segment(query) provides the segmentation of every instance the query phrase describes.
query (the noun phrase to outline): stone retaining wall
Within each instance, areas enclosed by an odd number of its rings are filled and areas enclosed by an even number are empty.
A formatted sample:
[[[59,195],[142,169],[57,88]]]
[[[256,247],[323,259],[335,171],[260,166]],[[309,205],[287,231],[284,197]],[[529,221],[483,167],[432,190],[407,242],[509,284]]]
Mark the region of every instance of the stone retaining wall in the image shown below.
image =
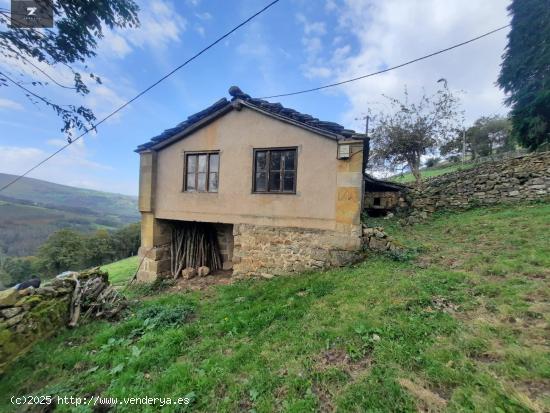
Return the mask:
[[[359,227],[357,234],[350,234],[333,231],[297,228],[260,226],[241,224],[234,226],[233,235],[234,235],[233,274],[238,276],[257,275],[268,277],[275,275],[297,273],[310,269],[321,269],[349,264],[359,259],[361,255],[362,240]]]
[[[501,203],[543,199],[548,199],[550,192],[550,152],[543,152],[482,164],[474,168],[450,173],[429,179],[423,183],[422,187],[410,189],[407,194],[407,198],[410,208],[410,215],[407,219],[407,223],[415,223],[425,218],[431,213],[441,209],[465,209],[479,205],[490,205]]]
[[[12,288],[0,292],[0,372],[17,357],[25,352],[36,342],[50,336],[66,326],[69,322],[71,301],[76,282],[72,279],[66,279],[62,280],[54,279],[49,284],[35,289],[31,287],[20,291]],[[78,279],[82,282],[93,277],[102,276],[107,281],[107,274],[96,268],[78,274]]]

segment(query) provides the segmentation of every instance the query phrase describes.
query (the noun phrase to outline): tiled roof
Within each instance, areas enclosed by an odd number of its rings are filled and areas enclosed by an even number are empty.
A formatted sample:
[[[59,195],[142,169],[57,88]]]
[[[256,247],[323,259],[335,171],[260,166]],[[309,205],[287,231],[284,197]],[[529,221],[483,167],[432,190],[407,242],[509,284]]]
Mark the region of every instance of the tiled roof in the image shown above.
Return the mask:
[[[161,143],[192,127],[200,121],[223,110],[233,105],[233,102],[240,102],[248,107],[257,109],[280,118],[287,119],[300,126],[326,133],[336,140],[350,138],[358,136],[355,131],[346,129],[343,126],[333,122],[322,121],[310,115],[299,112],[293,109],[284,107],[279,103],[272,103],[265,100],[253,98],[243,92],[237,86],[233,86],[229,89],[229,93],[232,97],[231,102],[225,98],[220,99],[212,105],[201,111],[190,116],[186,120],[154,137],[148,142],[137,147],[136,152],[140,152],[152,148]]]

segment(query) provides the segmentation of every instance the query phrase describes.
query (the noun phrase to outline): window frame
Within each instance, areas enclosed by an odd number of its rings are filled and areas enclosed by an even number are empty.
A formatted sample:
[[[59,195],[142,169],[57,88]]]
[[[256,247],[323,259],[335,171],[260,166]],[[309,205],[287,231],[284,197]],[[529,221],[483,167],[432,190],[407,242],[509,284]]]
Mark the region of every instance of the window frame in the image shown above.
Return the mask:
[[[297,191],[298,152],[299,146],[291,146],[289,147],[278,147],[256,148],[253,149],[253,155],[252,159],[253,163],[252,178],[252,184],[251,193],[256,194],[290,195],[296,195]],[[271,152],[280,152],[289,151],[292,150],[295,152],[294,165],[294,183],[292,191],[284,191],[280,190],[278,191],[270,190],[271,170],[270,166],[271,162]],[[266,191],[256,191],[256,156],[258,152],[267,152],[268,154],[266,161],[267,181]],[[284,175],[282,175],[280,187],[284,187]],[[284,173],[283,165],[281,164],[280,172]]]
[[[219,192],[220,176],[220,170],[221,158],[219,150],[207,150],[205,151],[185,151],[183,154],[184,159],[183,166],[183,185],[182,192],[189,193],[197,193],[216,194]],[[195,188],[198,188],[198,157],[201,155],[207,155],[206,170],[206,181],[205,185],[207,190],[197,190],[199,189],[189,190],[188,185],[187,179],[188,173],[187,166],[188,168],[188,160],[189,156],[197,156],[196,166],[197,170],[194,172],[195,176]],[[210,179],[210,161],[211,155],[218,155],[218,186],[216,191],[209,191]]]

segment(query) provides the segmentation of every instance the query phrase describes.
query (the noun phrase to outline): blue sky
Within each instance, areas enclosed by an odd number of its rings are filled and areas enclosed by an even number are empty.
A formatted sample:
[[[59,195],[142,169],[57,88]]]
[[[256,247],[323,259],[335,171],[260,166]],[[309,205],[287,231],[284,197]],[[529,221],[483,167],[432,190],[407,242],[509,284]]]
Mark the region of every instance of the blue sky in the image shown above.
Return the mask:
[[[259,97],[312,87],[357,76],[405,61],[478,35],[509,22],[505,0],[468,1],[454,0],[372,0],[281,0],[277,5],[193,62],[99,128],[97,134],[90,134],[35,171],[30,176],[65,184],[136,195],[138,178],[138,155],[133,152],[136,146],[228,94],[229,85],[237,85],[253,96]],[[97,57],[87,63],[92,71],[102,77],[104,85],[92,85],[90,94],[82,99],[53,85],[36,90],[61,103],[83,103],[91,107],[100,118],[169,71],[223,33],[265,5],[269,1],[249,0],[216,1],[198,0],[141,0],[141,28],[108,32],[99,45]],[[400,97],[406,84],[412,97],[435,91],[437,78],[446,77],[450,88],[460,94],[467,124],[480,116],[508,112],[502,103],[503,95],[494,84],[506,39],[506,30],[471,45],[388,74],[325,91],[280,99],[283,104],[323,119],[339,122],[350,128],[359,129],[363,125],[355,119],[368,108],[377,111],[386,108],[382,94]],[[30,102],[15,88],[1,88],[0,95],[0,172],[21,173],[61,145],[65,137],[59,132],[61,122],[50,109]],[[71,82],[62,68],[46,68],[59,81]],[[0,62],[1,69],[17,73],[17,63],[5,60]],[[7,0],[0,0],[0,6],[9,7]]]

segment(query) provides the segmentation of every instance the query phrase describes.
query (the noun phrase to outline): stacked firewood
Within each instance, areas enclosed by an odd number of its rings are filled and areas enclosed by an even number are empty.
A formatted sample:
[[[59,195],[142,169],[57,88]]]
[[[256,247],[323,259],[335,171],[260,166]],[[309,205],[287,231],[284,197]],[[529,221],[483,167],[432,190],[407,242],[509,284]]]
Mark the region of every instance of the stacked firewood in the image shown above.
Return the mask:
[[[90,270],[82,272],[73,278],[75,283],[71,302],[69,326],[75,327],[80,319],[100,318],[107,319],[112,319],[116,317],[122,309],[126,307],[126,300],[114,287],[109,284],[108,279],[108,274],[102,271],[98,267]]]
[[[183,269],[190,268],[208,267],[212,271],[222,268],[222,261],[215,228],[211,225],[206,223],[192,222],[187,222],[172,226],[171,250],[171,271],[174,278],[178,277]]]

